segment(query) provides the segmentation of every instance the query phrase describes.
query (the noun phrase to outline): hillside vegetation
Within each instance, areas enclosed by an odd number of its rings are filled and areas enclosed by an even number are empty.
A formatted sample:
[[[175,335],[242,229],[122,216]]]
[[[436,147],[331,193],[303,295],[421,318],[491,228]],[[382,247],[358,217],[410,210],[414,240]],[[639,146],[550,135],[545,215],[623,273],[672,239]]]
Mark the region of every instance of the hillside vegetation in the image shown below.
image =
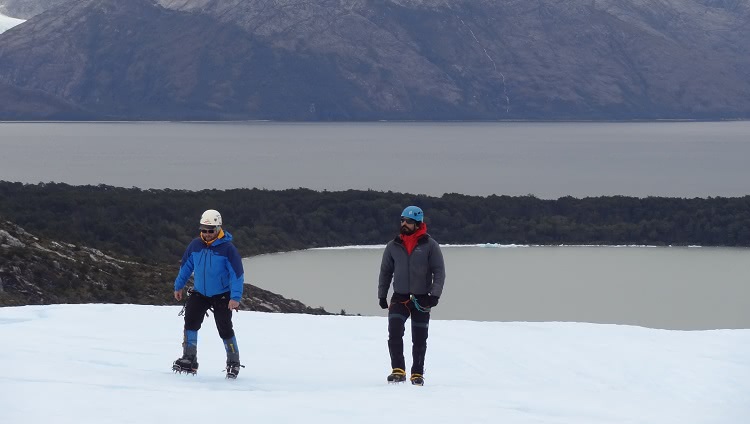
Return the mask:
[[[88,246],[56,241],[37,236],[10,222],[0,220],[0,306],[71,303],[124,303],[162,305],[177,304],[172,296],[174,279],[178,269],[177,265],[152,265],[140,263],[128,258],[117,257]],[[246,283],[240,309],[268,312],[327,314],[325,310],[310,308],[295,300],[291,300]]]
[[[472,196],[449,194],[438,197],[389,192],[363,191],[320,192],[304,189],[275,191],[256,189],[186,191],[182,190],[147,190],[106,186],[75,186],[54,183],[32,184],[0,182],[0,216],[45,237],[129,256],[151,264],[166,263],[174,266],[180,259],[186,245],[197,235],[198,219],[204,209],[215,208],[223,214],[226,229],[234,235],[236,245],[243,256],[315,247],[361,244],[381,244],[394,237],[398,229],[400,212],[406,205],[415,204],[424,208],[430,234],[442,243],[562,244],[750,246],[750,196],[733,198],[593,197],[580,199],[569,197],[547,200],[529,196]]]

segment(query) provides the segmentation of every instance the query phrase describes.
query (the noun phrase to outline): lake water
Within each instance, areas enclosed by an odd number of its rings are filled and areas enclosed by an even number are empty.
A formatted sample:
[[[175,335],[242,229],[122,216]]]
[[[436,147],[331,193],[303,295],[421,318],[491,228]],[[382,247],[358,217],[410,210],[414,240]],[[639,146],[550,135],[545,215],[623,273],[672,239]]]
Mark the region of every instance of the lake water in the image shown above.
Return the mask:
[[[654,328],[692,330],[727,328],[750,328],[750,249],[737,248],[637,247],[443,247],[447,276],[443,296],[432,314],[435,319],[506,321],[565,321],[637,325]],[[377,282],[383,247],[370,248],[309,250],[258,256],[244,260],[247,282],[313,306],[324,306],[329,312],[386,316],[377,303]]]
[[[750,136],[750,122],[570,123],[177,123],[155,122],[119,123],[5,123],[0,123],[0,180],[34,183],[54,181],[78,185],[103,184],[127,187],[189,189],[220,188],[258,188],[279,189],[304,187],[321,190],[372,189],[439,195],[449,192],[477,195],[499,194],[516,195],[532,194],[544,198],[610,195],[694,197],[750,195]]]

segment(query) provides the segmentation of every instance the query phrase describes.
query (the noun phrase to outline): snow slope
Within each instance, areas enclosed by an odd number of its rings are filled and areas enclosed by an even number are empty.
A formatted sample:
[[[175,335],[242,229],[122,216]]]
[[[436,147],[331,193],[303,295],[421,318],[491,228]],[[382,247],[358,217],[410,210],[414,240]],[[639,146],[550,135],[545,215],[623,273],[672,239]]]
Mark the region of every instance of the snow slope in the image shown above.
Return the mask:
[[[196,376],[173,375],[169,368],[180,352],[182,320],[176,307],[120,305],[57,305],[0,308],[0,422],[5,424],[47,422],[58,424],[103,423],[159,423],[204,424],[208,422],[305,423],[382,423],[388,421],[411,423],[574,423],[579,424],[628,423],[678,424],[699,423],[745,424],[750,421],[750,329],[683,332],[623,326],[574,323],[513,323],[434,320],[431,324],[425,386],[387,385],[384,379],[389,370],[385,317],[308,316],[244,312],[235,314],[235,327],[245,368],[235,382],[223,379],[224,352],[211,318],[204,324],[199,341],[200,373]]]
[[[13,18],[2,14],[0,14],[0,33],[2,33],[13,27],[25,22],[25,20]]]

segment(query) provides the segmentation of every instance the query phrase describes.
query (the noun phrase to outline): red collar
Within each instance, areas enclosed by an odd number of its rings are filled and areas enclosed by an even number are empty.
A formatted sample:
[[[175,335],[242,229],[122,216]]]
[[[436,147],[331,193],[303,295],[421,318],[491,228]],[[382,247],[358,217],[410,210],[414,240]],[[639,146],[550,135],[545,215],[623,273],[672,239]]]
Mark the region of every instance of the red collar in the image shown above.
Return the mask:
[[[412,234],[408,235],[400,234],[399,236],[403,243],[406,249],[408,254],[411,254],[414,249],[418,243],[420,237],[421,237],[427,233],[427,227],[425,223],[422,223],[419,229]]]

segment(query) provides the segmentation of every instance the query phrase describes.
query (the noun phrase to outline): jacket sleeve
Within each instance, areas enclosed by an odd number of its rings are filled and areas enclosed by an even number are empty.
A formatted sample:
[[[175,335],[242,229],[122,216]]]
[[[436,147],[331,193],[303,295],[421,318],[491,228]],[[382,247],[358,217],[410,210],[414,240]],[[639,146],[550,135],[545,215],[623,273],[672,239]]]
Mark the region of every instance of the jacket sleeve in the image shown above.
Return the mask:
[[[394,261],[390,251],[391,244],[389,243],[386,247],[383,254],[380,270],[378,288],[378,298],[386,298],[390,287],[394,271]]]
[[[186,284],[188,280],[192,274],[194,269],[194,264],[192,256],[192,243],[188,247],[183,255],[181,262],[181,266],[178,274],[174,283],[174,290],[177,291],[181,290]]]
[[[230,278],[230,297],[231,299],[239,302],[241,300],[244,288],[244,271],[241,257],[236,249],[232,244],[232,246],[228,253],[228,266]]]
[[[433,296],[440,297],[442,293],[446,276],[443,256],[439,244],[433,240],[434,243],[429,256],[429,263],[431,271],[433,275],[432,285],[429,294]]]

